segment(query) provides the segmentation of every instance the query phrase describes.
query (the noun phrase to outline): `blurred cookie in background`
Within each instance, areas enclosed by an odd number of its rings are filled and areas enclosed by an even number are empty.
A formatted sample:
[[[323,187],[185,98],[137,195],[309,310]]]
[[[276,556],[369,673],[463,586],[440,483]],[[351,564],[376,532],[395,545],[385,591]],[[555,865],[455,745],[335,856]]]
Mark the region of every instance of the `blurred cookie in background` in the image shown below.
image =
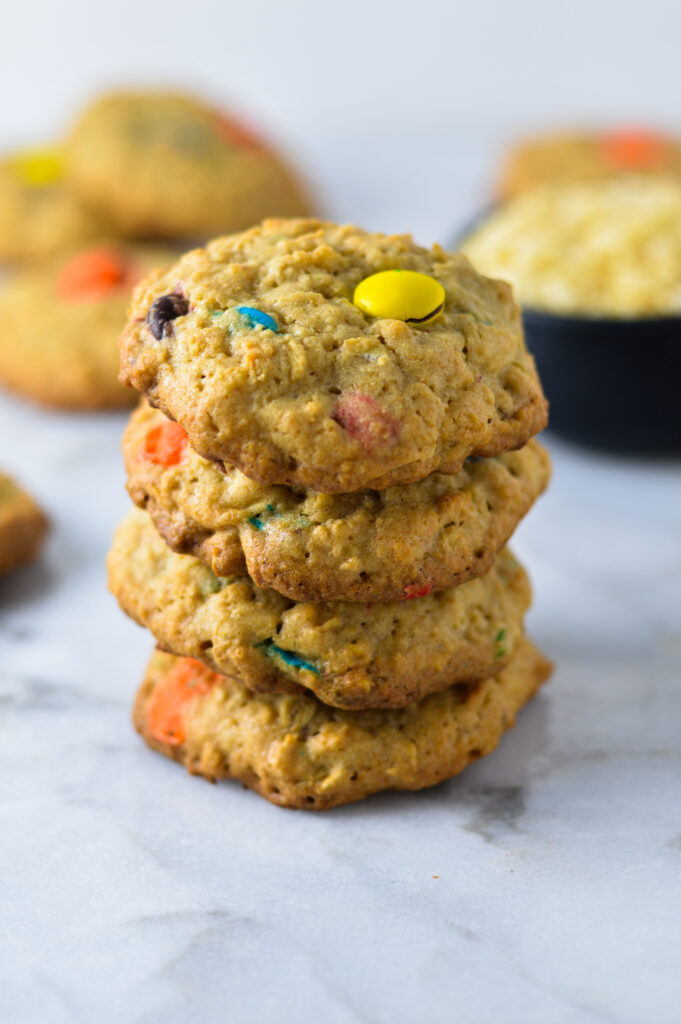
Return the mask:
[[[74,247],[111,237],[112,229],[103,216],[84,204],[65,178],[62,151],[55,147],[19,151],[0,160],[0,262],[17,263],[48,259]]]
[[[67,145],[68,174],[80,196],[112,220],[122,234],[134,237],[195,239],[245,228],[269,215],[289,216],[309,213],[309,204],[301,186],[287,166],[260,138],[238,121],[193,98],[178,93],[121,91],[102,97],[87,108],[74,127]]]
[[[47,518],[33,499],[8,476],[0,471],[0,575],[35,561],[39,553],[49,524]]]
[[[601,131],[580,131],[545,134],[530,137],[520,142],[509,152],[498,181],[496,192],[499,198],[507,199],[537,185],[554,183],[585,181],[614,177],[624,173],[651,174],[669,173],[681,175],[681,140],[642,126]]]
[[[13,392],[47,406],[69,409],[92,410],[130,406],[136,401],[136,393],[118,383],[118,338],[124,325],[133,286],[154,268],[173,261],[177,255],[173,250],[118,244],[109,244],[81,250],[45,266],[19,270],[9,277],[0,294],[0,383]]]

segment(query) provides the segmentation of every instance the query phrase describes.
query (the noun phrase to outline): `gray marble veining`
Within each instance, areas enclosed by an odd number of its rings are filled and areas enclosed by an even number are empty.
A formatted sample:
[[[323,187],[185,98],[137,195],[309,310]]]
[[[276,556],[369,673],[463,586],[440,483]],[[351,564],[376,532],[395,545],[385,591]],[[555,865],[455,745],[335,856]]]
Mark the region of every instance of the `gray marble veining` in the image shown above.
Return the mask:
[[[679,1019],[681,908],[681,465],[610,460],[553,443],[555,483],[517,533],[516,549],[530,567],[537,592],[530,630],[556,661],[556,675],[495,752],[455,780],[417,795],[389,794],[319,816],[278,810],[233,783],[212,787],[147,751],[130,728],[129,709],[151,642],[119,613],[105,588],[104,558],[112,528],[127,506],[117,442],[123,417],[60,417],[1,400],[0,434],[21,436],[23,448],[3,452],[3,461],[45,500],[55,524],[43,563],[0,584],[0,1021],[9,1022],[295,1021],[311,1017],[335,1024],[403,1024],[485,1020],[672,1024]]]

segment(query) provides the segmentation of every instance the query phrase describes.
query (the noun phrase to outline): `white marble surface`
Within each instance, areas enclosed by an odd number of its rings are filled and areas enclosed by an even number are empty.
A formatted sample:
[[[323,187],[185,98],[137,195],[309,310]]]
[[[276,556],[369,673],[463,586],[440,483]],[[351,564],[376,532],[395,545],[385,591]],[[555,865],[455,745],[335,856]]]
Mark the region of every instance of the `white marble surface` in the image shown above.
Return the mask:
[[[123,417],[70,417],[41,413],[4,397],[0,402],[1,461],[17,472],[48,505],[55,527],[43,562],[0,585],[0,1021],[9,1022],[323,1021],[327,1024],[406,1024],[455,1021],[670,1022],[679,1021],[681,913],[681,464],[609,460],[553,443],[554,485],[518,532],[516,549],[531,567],[537,589],[531,632],[557,662],[556,678],[524,713],[497,752],[456,780],[419,795],[388,795],[319,816],[276,809],[233,783],[212,787],[145,749],[130,727],[129,706],[150,648],[149,638],[120,614],[105,589],[104,558],[111,529],[126,507],[118,445]]]

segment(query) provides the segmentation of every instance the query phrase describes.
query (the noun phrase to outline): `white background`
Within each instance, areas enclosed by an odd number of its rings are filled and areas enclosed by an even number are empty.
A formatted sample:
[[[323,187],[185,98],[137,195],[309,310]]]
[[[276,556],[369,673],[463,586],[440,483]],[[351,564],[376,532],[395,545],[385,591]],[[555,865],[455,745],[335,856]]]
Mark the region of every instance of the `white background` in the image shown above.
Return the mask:
[[[59,134],[92,90],[122,83],[179,84],[238,107],[280,139],[312,178],[330,215],[389,230],[411,228],[424,243],[443,239],[454,221],[466,212],[492,174],[494,156],[517,129],[575,122],[650,122],[664,126],[679,123],[681,7],[677,0],[520,0],[494,3],[448,0],[315,0],[165,0],[119,0],[3,1],[0,73],[0,139],[11,144]]]

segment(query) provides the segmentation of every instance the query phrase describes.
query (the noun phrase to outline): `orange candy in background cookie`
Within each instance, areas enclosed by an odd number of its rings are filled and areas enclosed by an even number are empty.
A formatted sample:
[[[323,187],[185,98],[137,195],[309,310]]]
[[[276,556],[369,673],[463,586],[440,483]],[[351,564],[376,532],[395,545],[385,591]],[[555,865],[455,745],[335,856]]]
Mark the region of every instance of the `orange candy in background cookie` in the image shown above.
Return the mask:
[[[223,114],[217,114],[216,119],[216,132],[223,140],[236,147],[264,152],[266,148],[264,144],[250,127]]]
[[[604,160],[615,168],[625,170],[639,170],[662,169],[668,161],[669,153],[669,144],[663,136],[649,130],[632,128],[615,130],[603,135],[600,140],[600,148]]]
[[[115,249],[106,247],[97,247],[80,253],[64,266],[59,275],[57,286],[60,297],[69,301],[91,301],[102,297],[114,289],[132,284],[129,267]]]

